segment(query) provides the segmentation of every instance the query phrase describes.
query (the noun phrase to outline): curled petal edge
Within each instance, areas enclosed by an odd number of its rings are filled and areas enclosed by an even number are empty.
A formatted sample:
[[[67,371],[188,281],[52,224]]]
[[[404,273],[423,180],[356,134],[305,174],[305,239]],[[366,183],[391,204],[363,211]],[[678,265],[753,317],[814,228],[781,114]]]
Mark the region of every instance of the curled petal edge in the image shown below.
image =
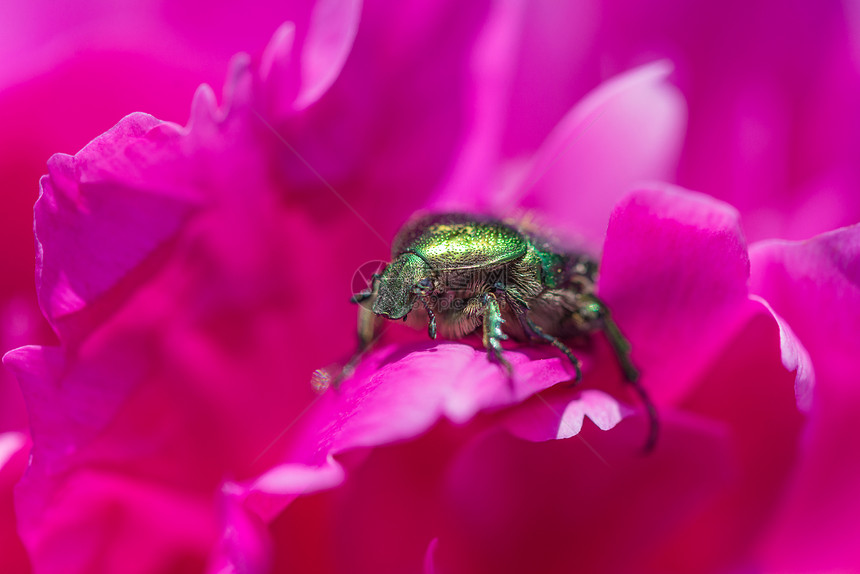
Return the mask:
[[[795,372],[795,393],[798,409],[807,414],[812,408],[813,394],[815,383],[815,371],[810,355],[800,340],[785,320],[774,311],[767,301],[756,295],[751,295],[750,299],[759,303],[770,313],[778,325],[780,338],[780,350],[782,363],[788,372]]]

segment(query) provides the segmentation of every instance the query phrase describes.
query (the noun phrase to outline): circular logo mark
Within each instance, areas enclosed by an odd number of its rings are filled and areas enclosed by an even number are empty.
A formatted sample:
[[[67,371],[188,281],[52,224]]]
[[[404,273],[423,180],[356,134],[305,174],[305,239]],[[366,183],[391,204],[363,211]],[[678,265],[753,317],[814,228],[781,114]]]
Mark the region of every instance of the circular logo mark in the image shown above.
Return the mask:
[[[363,264],[357,268],[352,277],[351,290],[352,295],[355,302],[369,309],[369,297],[372,286],[373,276],[381,274],[389,262],[378,260],[372,260]]]

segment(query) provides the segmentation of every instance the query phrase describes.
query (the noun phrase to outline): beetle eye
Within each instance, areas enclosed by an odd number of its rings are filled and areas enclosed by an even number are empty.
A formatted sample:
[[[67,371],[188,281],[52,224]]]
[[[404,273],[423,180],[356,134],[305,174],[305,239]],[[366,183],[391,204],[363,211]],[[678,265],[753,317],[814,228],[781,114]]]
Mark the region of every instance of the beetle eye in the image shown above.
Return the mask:
[[[428,278],[423,278],[417,282],[416,286],[421,292],[425,292],[429,291],[432,287],[432,281]]]

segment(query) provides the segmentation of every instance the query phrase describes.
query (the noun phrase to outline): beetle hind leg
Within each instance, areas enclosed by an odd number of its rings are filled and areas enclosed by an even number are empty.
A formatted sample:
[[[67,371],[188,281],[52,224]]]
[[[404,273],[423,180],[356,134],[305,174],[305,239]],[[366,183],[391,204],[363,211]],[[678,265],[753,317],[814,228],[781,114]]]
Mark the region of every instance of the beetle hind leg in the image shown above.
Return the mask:
[[[624,336],[612,318],[607,306],[595,296],[590,296],[592,304],[597,306],[601,322],[602,329],[606,336],[616,356],[626,381],[638,396],[646,410],[649,420],[649,432],[644,448],[645,452],[651,452],[656,444],[659,431],[659,420],[656,408],[650,396],[639,380],[640,375],[630,356],[631,346],[628,340]]]
[[[575,379],[574,384],[578,384],[582,379],[581,362],[573,353],[570,348],[557,338],[545,332],[531,319],[526,316],[525,321],[527,326],[536,336],[555,347],[565,354],[575,369]]]

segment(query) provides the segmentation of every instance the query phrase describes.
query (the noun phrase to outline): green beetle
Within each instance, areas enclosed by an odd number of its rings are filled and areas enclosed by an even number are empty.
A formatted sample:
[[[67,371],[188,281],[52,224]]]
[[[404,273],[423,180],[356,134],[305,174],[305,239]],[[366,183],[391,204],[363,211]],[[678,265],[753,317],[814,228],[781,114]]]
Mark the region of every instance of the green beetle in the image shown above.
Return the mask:
[[[645,450],[653,449],[659,432],[656,410],[646,391],[638,382],[639,374],[630,357],[630,345],[612,319],[608,307],[594,294],[598,263],[587,255],[560,250],[553,243],[523,225],[515,225],[492,218],[461,213],[437,213],[419,216],[407,223],[396,236],[392,249],[393,260],[378,274],[374,274],[367,289],[351,299],[360,305],[358,323],[359,351],[343,370],[336,383],[351,374],[361,355],[373,344],[379,333],[382,319],[403,320],[415,327],[427,326],[430,338],[458,339],[482,328],[484,345],[490,356],[512,374],[512,367],[505,358],[501,341],[510,338],[520,341],[536,341],[551,344],[567,356],[575,370],[577,383],[582,378],[580,362],[562,339],[585,336],[603,330],[615,353],[626,380],[634,388],[646,407],[651,422]]]

